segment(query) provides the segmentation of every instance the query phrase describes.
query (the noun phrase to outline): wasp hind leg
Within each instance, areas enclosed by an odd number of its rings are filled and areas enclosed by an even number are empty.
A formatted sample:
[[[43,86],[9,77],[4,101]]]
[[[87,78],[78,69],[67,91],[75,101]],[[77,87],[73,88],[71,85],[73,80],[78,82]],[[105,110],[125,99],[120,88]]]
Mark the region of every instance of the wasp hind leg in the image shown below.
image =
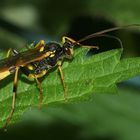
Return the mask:
[[[62,70],[61,63],[62,62],[58,63],[58,68],[60,75],[63,87],[64,91],[64,98],[66,102],[68,101],[67,96],[67,90],[66,85],[64,81],[64,74]]]
[[[10,122],[12,118],[15,108],[16,96],[17,88],[18,76],[19,68],[16,68],[14,79],[13,86],[13,91],[12,104],[11,112],[10,113],[6,120],[6,122],[4,126],[5,129],[7,126]]]

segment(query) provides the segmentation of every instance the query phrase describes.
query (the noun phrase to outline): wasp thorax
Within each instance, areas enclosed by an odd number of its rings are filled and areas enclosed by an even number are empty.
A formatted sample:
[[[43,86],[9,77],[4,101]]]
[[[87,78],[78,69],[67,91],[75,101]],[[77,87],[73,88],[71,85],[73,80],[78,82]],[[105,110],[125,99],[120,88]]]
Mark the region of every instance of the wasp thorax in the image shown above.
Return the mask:
[[[57,51],[58,50],[59,51],[61,47],[60,44],[59,44],[55,42],[50,42],[45,45],[45,50],[50,51]]]
[[[61,45],[55,42],[50,42],[45,45],[45,49],[44,49],[47,55],[48,52],[49,54],[49,58],[53,58],[53,57],[57,58],[55,57],[60,57],[62,52],[62,48]]]

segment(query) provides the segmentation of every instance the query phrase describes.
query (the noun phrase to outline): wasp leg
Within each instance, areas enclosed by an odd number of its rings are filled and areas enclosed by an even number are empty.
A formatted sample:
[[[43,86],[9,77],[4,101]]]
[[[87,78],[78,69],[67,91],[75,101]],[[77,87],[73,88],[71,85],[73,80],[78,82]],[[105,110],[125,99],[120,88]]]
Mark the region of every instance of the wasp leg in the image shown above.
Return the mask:
[[[38,88],[40,93],[39,104],[39,108],[43,107],[42,106],[43,96],[42,87],[41,89],[41,84],[36,75],[34,76],[36,81],[37,85]]]
[[[48,72],[46,71],[41,71],[43,72],[37,75],[33,74],[31,74],[27,68],[23,67],[21,67],[21,69],[22,73],[23,73],[30,79],[35,79],[37,84],[37,86],[39,90],[40,95],[39,100],[39,108],[41,108],[43,99],[43,91],[42,90],[40,81],[37,79],[43,76]]]
[[[63,44],[68,41],[72,42],[70,43],[75,43],[78,45],[80,45],[84,48],[86,48],[90,49],[94,48],[98,50],[100,48],[97,46],[93,46],[80,44],[80,43],[76,43],[76,42],[76,41],[71,38],[65,36],[63,37],[62,38],[62,44]]]
[[[14,56],[20,53],[15,49],[11,49],[11,47],[8,51],[6,56],[7,58],[14,55]]]
[[[35,48],[39,48],[40,50],[40,48],[45,46],[45,41],[44,40],[40,40],[36,46],[35,47]]]
[[[62,38],[62,44],[63,44],[68,41],[72,42],[70,43],[75,43],[76,41],[71,38],[64,36]],[[66,40],[67,40],[67,41],[66,42]]]
[[[40,51],[43,51],[44,50],[45,42],[44,40],[40,40],[35,46],[35,42],[32,43],[32,47],[33,46],[36,48],[40,49]],[[30,50],[31,49],[33,49],[28,46],[25,47]]]
[[[21,67],[21,69],[22,73],[23,73],[30,79],[35,79],[37,84],[37,86],[39,90],[40,95],[40,99],[38,100],[40,100],[39,104],[39,108],[41,108],[43,99],[43,91],[42,90],[40,81],[37,79],[44,76],[47,72],[46,70],[45,70],[38,74],[34,74],[30,73],[29,68],[30,67],[25,68],[27,67]]]
[[[61,80],[63,85],[64,93],[64,98],[66,102],[67,100],[67,90],[66,85],[64,81],[64,75],[62,70],[61,63],[58,63],[58,69],[60,73]]]
[[[34,48],[35,46],[35,41],[34,41],[30,44],[28,44],[25,46],[27,50],[30,50]]]
[[[19,52],[17,50],[13,49],[10,48],[8,51],[6,56],[7,58],[13,55],[17,55]]]
[[[39,90],[40,96],[40,98],[39,101],[40,99],[39,108],[41,108],[43,99],[43,93],[40,81],[37,79],[45,75],[47,72],[45,69],[44,71],[43,71],[39,74],[35,75],[37,74],[30,74],[29,73],[28,78],[35,79],[37,84],[37,86]]]
[[[9,49],[6,56],[8,58],[11,54],[11,49]]]
[[[10,113],[8,117],[7,118],[6,122],[4,126],[5,129],[10,122],[12,118],[15,108],[16,96],[17,88],[18,76],[19,68],[16,68],[14,79],[13,87],[13,91],[12,104],[12,108]]]

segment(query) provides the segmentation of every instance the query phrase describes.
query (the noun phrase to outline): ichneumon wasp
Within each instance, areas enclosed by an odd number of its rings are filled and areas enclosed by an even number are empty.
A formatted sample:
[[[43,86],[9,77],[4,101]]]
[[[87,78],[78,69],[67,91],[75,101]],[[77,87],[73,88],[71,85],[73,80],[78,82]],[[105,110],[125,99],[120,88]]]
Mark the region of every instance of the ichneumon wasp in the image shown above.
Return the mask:
[[[29,78],[33,79],[36,81],[38,89],[39,89],[40,97],[40,107],[43,98],[43,94],[40,81],[39,82],[39,78],[45,76],[52,68],[57,67],[59,71],[64,91],[64,98],[66,102],[67,100],[67,89],[64,80],[64,75],[62,69],[62,64],[65,59],[72,59],[74,55],[74,48],[79,47],[83,47],[91,49],[92,48],[98,49],[98,47],[96,46],[92,46],[82,45],[81,43],[86,40],[96,37],[104,36],[109,37],[111,37],[118,40],[122,46],[121,41],[119,38],[112,36],[107,35],[106,33],[117,30],[122,29],[133,26],[140,26],[140,25],[134,24],[132,25],[124,26],[120,27],[116,27],[100,31],[89,35],[77,41],[74,40],[68,37],[62,37],[62,43],[53,42],[49,42],[45,44],[45,40],[41,40],[38,44],[33,47],[35,48],[22,52],[18,52],[18,51],[14,49],[10,49],[7,54],[7,58],[0,60],[0,80],[4,79],[5,78],[11,74],[14,74],[13,88],[12,107],[8,117],[4,126],[5,127],[8,125],[11,119],[15,109],[15,105],[17,89],[18,76],[19,70]]]

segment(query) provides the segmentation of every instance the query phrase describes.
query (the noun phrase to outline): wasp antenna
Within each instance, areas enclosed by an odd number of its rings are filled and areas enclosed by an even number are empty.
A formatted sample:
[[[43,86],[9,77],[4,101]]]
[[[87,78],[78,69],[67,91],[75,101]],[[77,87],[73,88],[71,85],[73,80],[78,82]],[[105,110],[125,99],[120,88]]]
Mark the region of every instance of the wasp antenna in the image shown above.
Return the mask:
[[[88,45],[90,46],[86,45],[82,45],[83,48],[93,49],[93,48],[98,50],[100,48],[97,46],[92,46]]]
[[[117,40],[121,47],[122,49],[123,47],[123,45],[121,39],[117,37],[112,35],[103,34],[95,37],[106,37],[111,38]],[[77,44],[81,45],[81,47],[85,48],[89,48],[90,49],[94,48],[98,50],[100,48],[97,46],[84,45],[79,43]]]
[[[96,37],[100,37],[101,36],[111,38],[116,40],[116,42],[117,40],[120,45],[123,50],[123,45],[121,39],[115,36],[111,35],[104,34]]]
[[[140,24],[132,24],[130,25],[123,26],[117,27],[115,27],[103,30],[89,35],[84,37],[84,38],[81,39],[75,42],[75,43],[79,43],[92,38],[100,36],[106,33],[107,33],[118,30],[127,28],[132,27],[140,27]]]

